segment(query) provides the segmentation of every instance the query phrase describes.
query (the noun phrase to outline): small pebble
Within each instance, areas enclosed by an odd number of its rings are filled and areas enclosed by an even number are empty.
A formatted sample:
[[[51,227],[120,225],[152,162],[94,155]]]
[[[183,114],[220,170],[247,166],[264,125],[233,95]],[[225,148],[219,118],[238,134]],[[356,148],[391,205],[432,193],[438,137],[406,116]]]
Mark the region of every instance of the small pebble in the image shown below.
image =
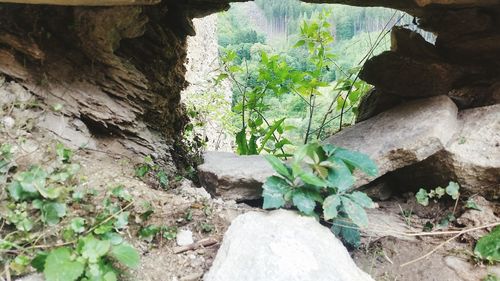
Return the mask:
[[[193,237],[193,233],[189,230],[179,230],[176,237],[176,241],[179,246],[186,246],[191,244],[194,243]]]
[[[11,117],[10,116],[6,116],[2,119],[2,123],[6,129],[11,129],[13,128],[15,124],[15,120]]]

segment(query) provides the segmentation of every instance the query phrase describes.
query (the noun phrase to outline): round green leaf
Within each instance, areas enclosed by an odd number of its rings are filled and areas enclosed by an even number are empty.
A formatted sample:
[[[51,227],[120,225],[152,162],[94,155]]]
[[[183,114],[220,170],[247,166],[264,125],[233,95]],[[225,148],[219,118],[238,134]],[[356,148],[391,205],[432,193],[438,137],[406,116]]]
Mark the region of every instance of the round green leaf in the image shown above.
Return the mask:
[[[138,252],[131,246],[127,244],[123,243],[112,247],[111,250],[110,255],[116,259],[118,261],[124,265],[131,268],[136,268],[138,267],[140,262],[140,258]]]
[[[81,261],[71,259],[71,253],[68,248],[62,247],[63,248],[58,248],[50,252],[45,261],[44,274],[46,281],[72,281],[76,280],[83,274],[84,270],[84,265]]]
[[[342,205],[343,209],[349,218],[350,219],[351,219],[353,223],[360,227],[366,227],[368,224],[368,218],[366,213],[364,209],[359,205],[348,197],[347,196],[343,196],[341,197]]]
[[[264,197],[263,207],[264,209],[279,208],[283,207],[285,204],[284,194],[291,188],[285,180],[279,177],[275,176],[270,176],[266,181],[263,186],[263,199]]]

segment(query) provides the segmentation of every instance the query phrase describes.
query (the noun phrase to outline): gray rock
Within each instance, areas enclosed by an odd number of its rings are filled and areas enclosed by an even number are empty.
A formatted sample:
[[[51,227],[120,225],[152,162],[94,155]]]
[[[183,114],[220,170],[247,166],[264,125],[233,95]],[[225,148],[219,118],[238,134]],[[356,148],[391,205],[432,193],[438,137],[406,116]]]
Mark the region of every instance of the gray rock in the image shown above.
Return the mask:
[[[204,164],[198,166],[199,176],[202,183],[212,195],[220,196],[226,200],[236,200],[236,201],[257,199],[261,198],[262,190],[262,185],[268,177],[274,174],[272,167],[269,164],[262,156],[239,156],[232,153],[224,152],[207,152],[204,156]]]
[[[262,280],[271,281],[303,281],[307,280],[322,281],[366,281],[373,280],[370,276],[358,268],[341,242],[331,233],[329,229],[319,224],[314,218],[301,216],[295,212],[283,210],[279,210],[268,213],[260,212],[250,212],[240,216],[233,222],[226,233],[222,244],[210,270],[204,277],[204,281],[258,281]]]
[[[447,153],[450,159],[446,159],[442,162],[449,162],[452,170],[451,174],[455,176],[455,180],[465,189],[473,193],[487,194],[498,198],[500,187],[500,104],[461,111],[459,115],[459,120],[463,124],[460,132],[446,148]]]
[[[375,161],[379,168],[379,176],[406,166],[417,163],[441,151],[457,132],[459,128],[459,123],[457,119],[457,107],[450,99],[445,95],[409,102],[382,113],[372,118],[349,127],[327,139],[325,142],[367,154]],[[374,178],[368,178],[363,175],[358,175],[357,187],[370,182]]]

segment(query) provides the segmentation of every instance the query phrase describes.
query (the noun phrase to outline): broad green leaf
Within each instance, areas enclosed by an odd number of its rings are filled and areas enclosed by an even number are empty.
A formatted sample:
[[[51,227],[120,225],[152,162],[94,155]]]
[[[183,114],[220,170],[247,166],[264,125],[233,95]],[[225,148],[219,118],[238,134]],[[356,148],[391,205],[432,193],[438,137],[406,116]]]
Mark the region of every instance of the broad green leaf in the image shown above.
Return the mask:
[[[316,206],[316,203],[314,199],[308,192],[301,191],[297,191],[293,194],[292,199],[292,201],[295,207],[296,206],[299,210],[299,211],[307,215],[311,215],[314,214],[314,210]]]
[[[340,237],[348,244],[356,248],[358,248],[361,244],[361,237],[360,232],[357,226],[353,223],[341,218],[341,219],[334,220],[331,230],[334,234]]]
[[[131,194],[125,188],[123,185],[120,185],[112,189],[111,194],[116,197],[123,200],[130,202],[134,199],[132,198]]]
[[[161,187],[165,189],[166,188],[168,187],[169,181],[168,177],[165,171],[163,170],[159,171],[157,174],[158,183],[159,182]]]
[[[270,164],[272,167],[277,173],[290,180],[290,181],[294,179],[293,178],[290,171],[282,161],[276,157],[272,155],[266,155],[265,158]]]
[[[55,225],[59,223],[60,219],[66,215],[66,205],[62,203],[52,202],[47,202],[49,203],[44,203],[41,209],[42,214],[41,218],[43,222],[49,225]]]
[[[82,244],[81,249],[81,253],[82,257],[87,259],[91,263],[96,263],[99,259],[107,254],[110,249],[111,245],[110,240],[100,240],[90,235],[80,239],[80,243]]]
[[[474,252],[475,255],[484,260],[487,260],[491,262],[500,262],[500,226],[497,226],[488,234],[479,239],[475,247]]]
[[[455,182],[449,182],[448,186],[446,188],[446,193],[451,196],[454,200],[458,199],[459,195],[460,195],[459,190],[460,186]]]
[[[428,206],[429,202],[429,199],[428,194],[426,190],[422,188],[420,188],[418,192],[417,192],[415,196],[418,203],[424,206]]]
[[[44,276],[46,281],[72,281],[76,280],[83,274],[84,270],[84,266],[83,262],[76,260],[71,259],[71,253],[69,249],[65,247],[61,247],[54,250],[50,252],[45,261]]]
[[[333,156],[328,159],[333,163],[333,167],[328,170],[328,175],[327,179],[329,187],[336,188],[341,192],[343,192],[351,188],[355,181],[354,177],[353,177],[351,172],[347,166],[342,160],[334,158]]]
[[[365,210],[358,204],[346,196],[341,196],[342,206],[343,210],[352,221],[355,224],[360,227],[366,227],[368,224],[368,217]]]
[[[304,172],[300,174],[299,177],[304,183],[312,185],[319,187],[323,187],[327,186],[327,182],[312,173],[308,172]]]
[[[88,265],[85,271],[85,275],[86,279],[83,280],[88,281],[117,281],[117,276],[115,271],[113,267],[108,263],[101,259],[98,263],[94,263],[88,264]]]
[[[355,191],[348,195],[348,197],[359,205],[364,208],[373,208],[376,206],[375,205],[370,197],[367,196],[366,193],[358,191]]]
[[[324,219],[328,221],[329,220],[336,218],[338,215],[338,209],[341,205],[341,201],[340,196],[336,195],[330,195],[324,200],[323,205],[323,209]]]
[[[283,179],[279,177],[275,176],[270,176],[266,181],[263,186],[263,199],[264,197],[263,207],[264,209],[279,208],[283,207],[285,204],[284,195],[290,188],[287,182]]]
[[[31,266],[37,270],[39,272],[43,272],[45,267],[46,260],[49,254],[50,253],[45,252],[41,251],[43,252],[39,252],[31,262]]]
[[[16,201],[22,201],[39,197],[39,194],[37,190],[30,191],[26,191],[22,186],[19,181],[13,180],[15,181],[11,182],[7,188],[9,193],[10,197]]]
[[[128,224],[128,220],[129,218],[130,212],[123,212],[117,215],[116,214],[116,219],[114,223],[114,227],[117,229],[121,229],[125,228]]]
[[[370,176],[378,176],[378,169],[375,163],[370,159],[368,155],[362,153],[356,152],[341,148],[339,148],[335,151],[334,156],[342,160],[348,164],[355,167],[359,169],[365,173]]]
[[[50,199],[56,199],[60,196],[61,192],[61,188],[53,187],[52,186],[47,188],[43,187],[40,187],[38,190],[41,195],[45,198]]]
[[[112,246],[110,253],[111,256],[124,265],[131,268],[136,268],[138,267],[140,262],[140,258],[138,252],[130,245],[123,243],[115,246]]]
[[[80,217],[78,217],[73,219],[72,218],[70,225],[71,229],[76,233],[82,233],[85,229],[85,219]]]

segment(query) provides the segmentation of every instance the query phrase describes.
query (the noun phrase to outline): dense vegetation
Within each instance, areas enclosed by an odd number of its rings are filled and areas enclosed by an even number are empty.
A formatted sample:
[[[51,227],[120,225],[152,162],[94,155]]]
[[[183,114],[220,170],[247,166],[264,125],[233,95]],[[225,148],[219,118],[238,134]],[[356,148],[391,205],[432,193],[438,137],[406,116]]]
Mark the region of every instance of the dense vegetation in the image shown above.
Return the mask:
[[[218,29],[220,50],[223,64],[222,73],[218,80],[230,79],[233,91],[232,104],[232,128],[240,154],[256,154],[264,152],[285,156],[292,152],[294,146],[313,140],[322,140],[354,121],[360,99],[371,87],[358,79],[358,73],[363,62],[372,56],[389,48],[388,29],[397,22],[402,22],[403,15],[388,9],[373,9],[346,7],[334,5],[311,5],[292,0],[277,0],[275,1],[257,1],[256,5],[243,7],[236,5],[228,12],[220,16]],[[248,18],[248,7],[255,9]]]

